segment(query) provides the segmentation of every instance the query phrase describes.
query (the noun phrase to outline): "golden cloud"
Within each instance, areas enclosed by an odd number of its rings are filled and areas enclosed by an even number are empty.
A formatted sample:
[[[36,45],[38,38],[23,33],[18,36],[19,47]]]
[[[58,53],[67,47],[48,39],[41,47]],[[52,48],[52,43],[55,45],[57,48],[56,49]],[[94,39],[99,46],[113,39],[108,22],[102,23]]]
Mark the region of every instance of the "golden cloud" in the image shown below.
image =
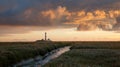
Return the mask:
[[[29,25],[33,26],[31,25],[44,26],[42,27],[47,26],[63,26],[67,25],[65,26],[73,25],[78,26],[77,29],[78,30],[94,30],[98,29],[107,30],[112,30],[118,22],[116,21],[116,17],[120,16],[120,10],[111,10],[107,11],[105,10],[100,10],[96,9],[98,10],[88,11],[83,10],[77,11],[70,11],[66,8],[68,7],[66,7],[59,6],[55,9],[41,10],[43,11],[32,9],[34,8],[30,8],[24,11],[22,15],[21,13],[19,17],[20,19],[22,16],[23,20],[22,18],[23,21],[18,21],[22,23],[17,24],[19,25]],[[16,24],[18,23],[14,23]]]
[[[56,22],[56,23],[61,20],[64,19],[68,19],[71,15],[72,14],[68,12],[66,8],[66,7],[57,6],[59,7],[56,9],[52,9],[45,11],[43,11],[41,12],[43,16],[48,18],[54,22]]]
[[[112,10],[108,11],[100,10],[95,10],[92,12],[90,12],[82,10],[83,11],[73,12],[72,12],[69,20],[72,20],[70,22],[66,22],[66,24],[78,24],[78,28],[76,29],[81,30],[94,30],[98,29],[107,30],[112,30],[115,24],[117,24],[116,17],[120,16],[120,10]]]

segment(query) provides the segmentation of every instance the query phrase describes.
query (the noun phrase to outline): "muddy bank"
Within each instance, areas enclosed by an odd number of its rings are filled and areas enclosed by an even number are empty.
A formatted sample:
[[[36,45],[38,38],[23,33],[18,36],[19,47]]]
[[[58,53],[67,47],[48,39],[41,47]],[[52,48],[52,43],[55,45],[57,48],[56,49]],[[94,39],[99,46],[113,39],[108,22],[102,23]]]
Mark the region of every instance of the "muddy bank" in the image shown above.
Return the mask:
[[[24,67],[40,67],[49,62],[53,59],[57,58],[58,57],[64,53],[70,50],[70,46],[65,46],[67,47],[64,47],[53,50],[45,55],[46,56],[40,57],[42,56],[37,56],[36,58],[32,58],[28,60],[23,61],[13,66],[15,67],[19,67],[17,66]]]

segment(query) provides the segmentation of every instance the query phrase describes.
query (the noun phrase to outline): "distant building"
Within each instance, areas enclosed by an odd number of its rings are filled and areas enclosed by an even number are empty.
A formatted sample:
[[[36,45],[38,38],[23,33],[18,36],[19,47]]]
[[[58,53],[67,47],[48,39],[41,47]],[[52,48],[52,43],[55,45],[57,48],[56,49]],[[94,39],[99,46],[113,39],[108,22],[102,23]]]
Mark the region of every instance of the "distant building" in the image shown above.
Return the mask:
[[[45,42],[50,42],[52,41],[48,38],[47,40],[47,33],[45,31],[45,38],[40,40],[35,41],[39,43],[40,41],[40,43]]]

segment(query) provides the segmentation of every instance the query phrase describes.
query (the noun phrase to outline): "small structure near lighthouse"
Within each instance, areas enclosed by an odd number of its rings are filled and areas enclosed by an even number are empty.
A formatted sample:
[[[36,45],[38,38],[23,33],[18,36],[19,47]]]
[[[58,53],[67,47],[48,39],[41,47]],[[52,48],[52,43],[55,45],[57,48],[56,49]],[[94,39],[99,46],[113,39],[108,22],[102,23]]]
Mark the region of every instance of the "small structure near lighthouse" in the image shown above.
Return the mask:
[[[44,39],[39,40],[35,41],[39,43],[40,41],[40,43],[45,42],[50,42],[52,41],[48,38],[47,37],[47,32],[45,32]]]

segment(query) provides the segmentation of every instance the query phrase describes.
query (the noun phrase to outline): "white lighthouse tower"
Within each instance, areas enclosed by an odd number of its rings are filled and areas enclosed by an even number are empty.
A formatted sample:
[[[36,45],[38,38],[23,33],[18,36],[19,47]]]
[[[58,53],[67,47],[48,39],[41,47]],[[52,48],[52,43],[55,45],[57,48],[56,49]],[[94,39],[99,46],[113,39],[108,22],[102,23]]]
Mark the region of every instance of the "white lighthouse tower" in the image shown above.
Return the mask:
[[[47,33],[45,31],[45,41],[47,41]]]

